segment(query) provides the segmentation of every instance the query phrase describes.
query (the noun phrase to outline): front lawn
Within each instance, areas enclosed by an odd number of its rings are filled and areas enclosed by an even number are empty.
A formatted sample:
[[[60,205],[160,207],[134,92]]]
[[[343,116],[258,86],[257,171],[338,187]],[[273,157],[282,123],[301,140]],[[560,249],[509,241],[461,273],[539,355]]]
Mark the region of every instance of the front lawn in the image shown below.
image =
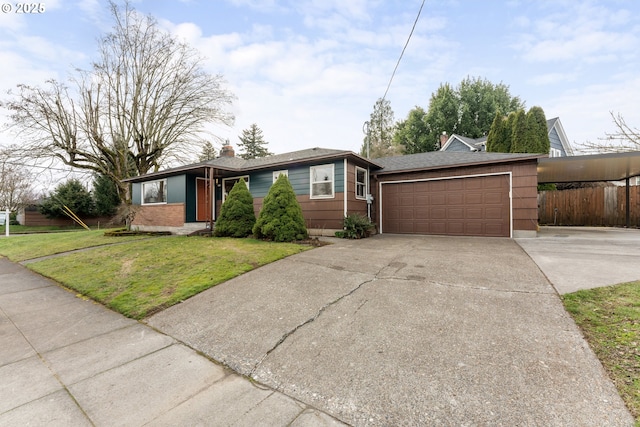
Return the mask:
[[[29,264],[30,268],[129,317],[140,319],[192,296],[204,290],[258,267],[310,248],[304,245],[289,243],[276,243],[250,239],[214,238],[175,236],[134,241],[126,244],[100,247],[88,251],[78,252]],[[0,248],[0,254],[6,250]]]
[[[640,426],[640,281],[619,285],[580,291],[562,296],[565,307],[582,330],[589,344],[607,371],[629,409],[636,419],[636,426]]]
[[[0,255],[5,256],[11,260],[18,262],[26,260],[69,251],[91,247],[123,242],[133,240],[148,239],[150,236],[138,236],[112,237],[104,236],[105,230],[94,230],[88,231],[81,228],[81,231],[50,233],[41,233],[25,235],[12,235],[8,236],[0,235]]]

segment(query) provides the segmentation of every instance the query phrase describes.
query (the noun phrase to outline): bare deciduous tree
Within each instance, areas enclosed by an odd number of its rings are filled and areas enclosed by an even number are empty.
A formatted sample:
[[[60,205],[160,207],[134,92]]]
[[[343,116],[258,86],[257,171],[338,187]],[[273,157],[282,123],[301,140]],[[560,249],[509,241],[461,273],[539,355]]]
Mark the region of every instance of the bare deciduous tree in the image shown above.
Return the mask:
[[[640,151],[640,129],[631,126],[627,124],[623,116],[619,113],[615,114],[610,112],[613,121],[616,128],[614,132],[605,134],[605,137],[599,139],[599,142],[592,142],[588,141],[581,145],[582,149],[589,152],[612,153],[617,152]]]
[[[232,124],[233,116],[226,111],[234,96],[223,87],[223,76],[209,74],[202,68],[202,58],[191,48],[160,29],[154,18],[140,15],[127,3],[121,8],[110,1],[110,10],[115,23],[112,32],[102,36],[99,42],[99,57],[89,70],[77,70],[67,84],[54,80],[48,80],[43,88],[18,84],[18,92],[2,105],[11,112],[12,126],[19,131],[23,143],[14,149],[14,155],[27,156],[32,159],[55,158],[72,167],[88,170],[111,177],[119,184],[119,197],[125,202],[130,202],[128,186],[119,181],[125,178],[154,171],[169,162],[194,158],[201,150],[207,123]]]
[[[31,186],[32,178],[26,168],[11,163],[6,156],[0,153],[0,210],[8,209],[13,212],[33,201],[35,197]]]

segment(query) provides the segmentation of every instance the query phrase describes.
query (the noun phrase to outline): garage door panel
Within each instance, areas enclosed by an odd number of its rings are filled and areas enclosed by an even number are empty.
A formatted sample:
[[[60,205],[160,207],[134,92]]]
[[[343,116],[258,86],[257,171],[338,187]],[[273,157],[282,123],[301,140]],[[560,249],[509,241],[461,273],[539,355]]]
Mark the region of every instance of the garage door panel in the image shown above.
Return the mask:
[[[503,212],[501,208],[497,207],[487,207],[484,211],[484,218],[489,219],[496,219],[500,220],[503,219]]]
[[[444,193],[434,193],[429,195],[430,204],[433,205],[446,205],[446,194]]]
[[[436,234],[497,236],[510,236],[510,223],[509,178],[505,175],[495,175],[464,178],[396,183],[382,185],[382,231],[389,233]]]
[[[449,205],[463,205],[464,203],[464,193],[458,192],[449,192],[446,198],[448,206]]]
[[[446,184],[445,187],[447,191],[458,191],[464,189],[464,187],[465,183],[460,179],[443,180]]]
[[[400,212],[400,216],[401,220],[408,221],[413,220],[414,218],[414,213],[415,213],[414,209],[401,209]]]
[[[446,208],[444,207],[431,207],[430,210],[430,218],[431,218],[435,220],[442,220],[446,219]]]
[[[489,192],[485,192],[484,195],[484,204],[501,204],[503,200],[503,194],[499,192],[491,191]]]
[[[464,195],[464,202],[466,205],[475,204],[483,204],[484,200],[482,192],[469,192]]]
[[[448,218],[452,220],[459,219],[464,219],[465,215],[465,209],[462,207],[453,207],[448,210],[447,217]]]
[[[468,207],[465,211],[465,213],[466,219],[471,220],[480,220],[482,219],[484,214],[484,210],[482,208],[474,207]]]

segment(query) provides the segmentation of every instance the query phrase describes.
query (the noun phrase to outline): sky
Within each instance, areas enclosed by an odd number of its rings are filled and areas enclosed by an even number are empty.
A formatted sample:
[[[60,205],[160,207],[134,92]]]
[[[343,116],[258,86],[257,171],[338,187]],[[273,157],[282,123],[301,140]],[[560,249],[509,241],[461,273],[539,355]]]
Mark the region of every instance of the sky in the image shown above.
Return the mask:
[[[279,153],[315,147],[334,148],[359,152],[363,139],[363,123],[368,120],[376,100],[384,95],[423,0],[131,0],[134,9],[154,16],[161,27],[199,51],[206,71],[224,76],[227,88],[237,97],[230,109],[236,117],[234,127],[215,127],[215,135],[237,147],[238,136],[254,122],[263,130],[270,152]],[[547,118],[559,117],[570,142],[577,148],[586,141],[596,142],[615,130],[610,113],[621,114],[631,126],[640,128],[640,3],[636,0],[484,0],[427,0],[387,94],[397,121],[405,118],[414,106],[428,107],[430,96],[443,83],[457,84],[466,77],[479,77],[508,85],[512,96],[519,96],[528,107],[542,106]],[[18,1],[5,1],[0,17],[0,98],[19,83],[42,85],[47,78],[66,80],[76,68],[88,68],[91,60],[97,57],[97,38],[113,27],[106,0],[51,0],[42,2],[44,12],[32,14],[16,13]],[[11,133],[0,133],[0,144],[18,142]],[[6,113],[0,111],[0,125],[7,122]]]

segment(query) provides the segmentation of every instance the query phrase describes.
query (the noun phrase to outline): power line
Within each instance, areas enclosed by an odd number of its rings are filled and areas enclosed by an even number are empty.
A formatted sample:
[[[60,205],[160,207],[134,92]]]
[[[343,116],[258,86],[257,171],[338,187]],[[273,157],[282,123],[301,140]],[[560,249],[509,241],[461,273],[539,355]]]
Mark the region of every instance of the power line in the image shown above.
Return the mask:
[[[390,79],[382,99],[386,99],[386,97],[391,85],[402,58],[411,38],[416,26],[422,11],[425,1],[423,0],[417,15],[410,33],[404,46],[399,57]]]

